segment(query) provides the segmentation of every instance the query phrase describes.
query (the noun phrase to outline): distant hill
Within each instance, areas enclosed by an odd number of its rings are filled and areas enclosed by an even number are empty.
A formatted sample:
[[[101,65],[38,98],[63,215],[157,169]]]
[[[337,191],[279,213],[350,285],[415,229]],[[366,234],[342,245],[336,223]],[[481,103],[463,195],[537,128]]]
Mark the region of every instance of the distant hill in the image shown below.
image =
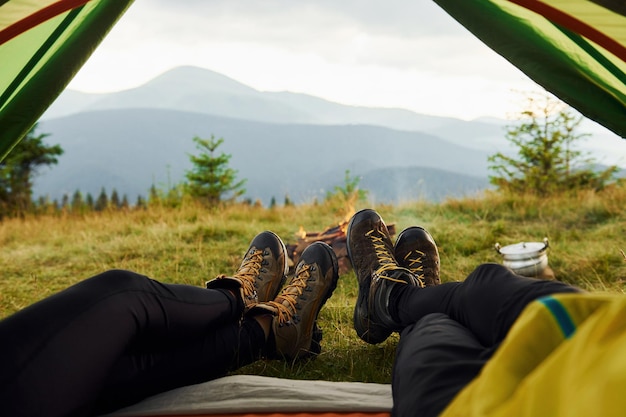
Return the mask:
[[[47,111],[40,123],[40,131],[51,134],[49,141],[60,144],[65,151],[58,164],[36,179],[34,190],[36,196],[45,194],[56,200],[77,190],[98,195],[102,187],[109,191],[113,188],[132,199],[139,195],[145,196],[153,183],[162,189],[183,180],[185,171],[190,168],[189,153],[195,153],[192,136],[208,137],[212,134],[226,139],[221,151],[232,155],[231,166],[239,171],[239,177],[247,179],[247,197],[268,203],[274,197],[278,202],[286,195],[297,202],[323,197],[325,193],[343,182],[345,170],[349,169],[352,175],[362,177],[361,185],[369,189],[372,198],[386,203],[420,198],[431,200],[470,194],[488,187],[486,157],[501,147],[502,123],[494,120],[469,122],[451,118],[423,115],[401,109],[371,108],[341,105],[308,95],[285,92],[261,92],[215,72],[194,67],[178,67],[139,87],[110,94],[89,94],[66,90]]]
[[[133,202],[137,195],[146,196],[152,183],[163,189],[182,180],[185,171],[191,168],[188,155],[195,152],[193,136],[209,137],[212,133],[226,140],[219,150],[233,156],[229,165],[238,171],[238,177],[247,179],[247,197],[268,204],[273,196],[279,203],[287,194],[293,201],[303,202],[322,197],[335,186],[343,184],[345,170],[350,169],[351,175],[362,177],[362,185],[376,201],[391,202],[422,199],[437,200],[447,196],[465,195],[487,187],[486,152],[459,146],[428,134],[395,130],[378,126],[348,125],[273,124],[184,111],[161,109],[128,109],[92,111],[41,121],[39,131],[50,133],[49,142],[61,145],[65,152],[59,159],[59,164],[37,178],[34,195],[46,195],[58,199],[77,190],[97,196],[103,186],[110,192],[113,188]]]
[[[69,90],[64,92],[49,109],[43,118],[48,119],[89,111],[131,108],[150,108],[186,111],[254,121],[285,124],[346,125],[363,124],[387,127],[398,130],[415,131],[431,134],[458,145],[492,152],[507,146],[507,142],[502,140],[504,121],[494,119],[470,121],[420,114],[404,109],[359,107],[339,104],[308,95],[288,92],[262,92],[244,85],[228,77],[206,69],[186,66],[173,69],[139,87],[119,92],[106,94],[86,94]]]

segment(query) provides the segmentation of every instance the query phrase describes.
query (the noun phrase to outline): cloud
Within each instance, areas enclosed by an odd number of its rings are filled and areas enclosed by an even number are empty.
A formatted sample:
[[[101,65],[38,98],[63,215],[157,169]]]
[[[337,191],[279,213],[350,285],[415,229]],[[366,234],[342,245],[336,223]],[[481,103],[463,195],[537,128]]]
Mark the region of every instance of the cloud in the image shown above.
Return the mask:
[[[464,32],[460,27],[448,24],[454,20],[432,2],[417,2],[409,0],[393,0],[385,2],[369,0],[310,0],[298,1],[284,0],[280,1],[250,0],[237,1],[221,0],[214,1],[196,0],[176,2],[161,0],[150,1],[151,7],[172,12],[209,19],[217,18],[232,21],[246,20],[250,22],[257,22],[265,28],[272,28],[287,29],[292,26],[309,32],[309,29],[326,30],[340,24],[344,26],[354,27],[366,32],[392,34],[404,37],[424,36],[430,33],[440,33],[444,30],[453,33]]]
[[[532,83],[519,71],[484,45],[432,2],[404,0],[377,1],[369,0],[316,1],[258,0],[189,0],[179,1],[151,0],[134,3],[77,77],[71,87],[85,91],[104,91],[127,88],[140,84],[177,65],[194,65],[211,69],[261,90],[287,90],[306,93],[347,104],[408,108],[415,111],[469,118],[484,114],[495,115],[485,100],[500,100],[511,89]],[[499,115],[504,116],[500,105]]]
[[[467,49],[468,45],[475,49],[484,47],[434,3],[397,0],[389,2],[367,1],[236,1],[194,1],[172,2],[160,0],[142,3],[132,18],[142,21],[142,27],[147,36],[161,39],[176,38],[187,44],[222,42],[268,45],[295,53],[309,52],[337,61],[341,56],[360,54],[370,56],[372,61],[385,49],[389,50],[384,57],[387,62],[394,63],[408,61],[412,49],[428,46],[435,50],[441,44],[449,45],[448,56]],[[391,52],[396,59],[391,60]]]

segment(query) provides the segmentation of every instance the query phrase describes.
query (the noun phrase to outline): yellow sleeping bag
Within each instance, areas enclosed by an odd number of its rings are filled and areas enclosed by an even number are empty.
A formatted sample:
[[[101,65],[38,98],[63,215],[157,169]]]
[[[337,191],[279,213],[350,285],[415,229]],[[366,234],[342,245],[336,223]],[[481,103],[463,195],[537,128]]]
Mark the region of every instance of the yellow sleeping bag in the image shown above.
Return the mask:
[[[605,417],[626,415],[626,297],[621,294],[564,294],[543,298],[530,304],[515,323],[503,343],[483,369],[480,375],[461,391],[444,411],[442,416],[485,417],[497,417],[530,416],[536,417],[575,416],[585,417],[598,416]]]

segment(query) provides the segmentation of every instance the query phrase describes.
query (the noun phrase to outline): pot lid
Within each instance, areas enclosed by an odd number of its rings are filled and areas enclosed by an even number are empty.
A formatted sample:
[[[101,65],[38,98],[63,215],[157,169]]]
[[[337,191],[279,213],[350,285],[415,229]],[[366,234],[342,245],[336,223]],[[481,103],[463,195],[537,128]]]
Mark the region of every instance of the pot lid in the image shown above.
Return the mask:
[[[501,255],[506,256],[520,256],[531,257],[540,255],[547,249],[548,245],[547,239],[545,239],[544,242],[520,242],[516,244],[509,245],[502,247],[498,244],[496,244],[496,249]]]

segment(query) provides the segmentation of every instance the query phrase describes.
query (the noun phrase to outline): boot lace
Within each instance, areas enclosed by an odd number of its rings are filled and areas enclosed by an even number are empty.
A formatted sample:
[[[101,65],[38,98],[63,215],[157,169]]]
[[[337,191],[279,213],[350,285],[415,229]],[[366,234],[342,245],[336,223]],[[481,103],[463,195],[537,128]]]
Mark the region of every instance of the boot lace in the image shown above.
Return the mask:
[[[274,301],[269,301],[265,303],[275,309],[279,326],[298,322],[299,318],[296,313],[299,308],[298,303],[298,299],[303,293],[307,286],[307,281],[310,279],[312,266],[308,264],[304,264],[290,283],[283,290]]]
[[[411,276],[415,278],[418,286],[423,287],[423,280],[420,276],[416,276],[411,270],[399,266],[396,260],[386,244],[384,239],[385,235],[381,230],[371,230],[365,234],[371,239],[377,258],[380,265],[373,274],[373,278],[378,279],[383,279],[394,282],[403,283],[407,283],[404,280],[390,276],[387,272],[402,270],[406,271]]]
[[[403,259],[406,263],[407,267],[421,283],[422,287],[425,279],[424,268],[422,257],[425,256],[425,253],[419,250],[415,249],[407,253]]]
[[[241,265],[232,277],[237,279],[241,282],[241,286],[244,297],[251,299],[253,299],[257,296],[255,287],[255,283],[262,265],[264,252],[262,249],[252,248],[243,260]],[[226,275],[222,274],[217,277],[218,279],[227,277]]]
[[[389,280],[395,282],[406,283],[402,280],[393,278],[387,275],[387,272],[400,269],[395,259],[389,249],[384,240],[385,234],[379,230],[373,229],[366,233],[372,242],[380,266],[376,270],[373,275],[375,277]]]

